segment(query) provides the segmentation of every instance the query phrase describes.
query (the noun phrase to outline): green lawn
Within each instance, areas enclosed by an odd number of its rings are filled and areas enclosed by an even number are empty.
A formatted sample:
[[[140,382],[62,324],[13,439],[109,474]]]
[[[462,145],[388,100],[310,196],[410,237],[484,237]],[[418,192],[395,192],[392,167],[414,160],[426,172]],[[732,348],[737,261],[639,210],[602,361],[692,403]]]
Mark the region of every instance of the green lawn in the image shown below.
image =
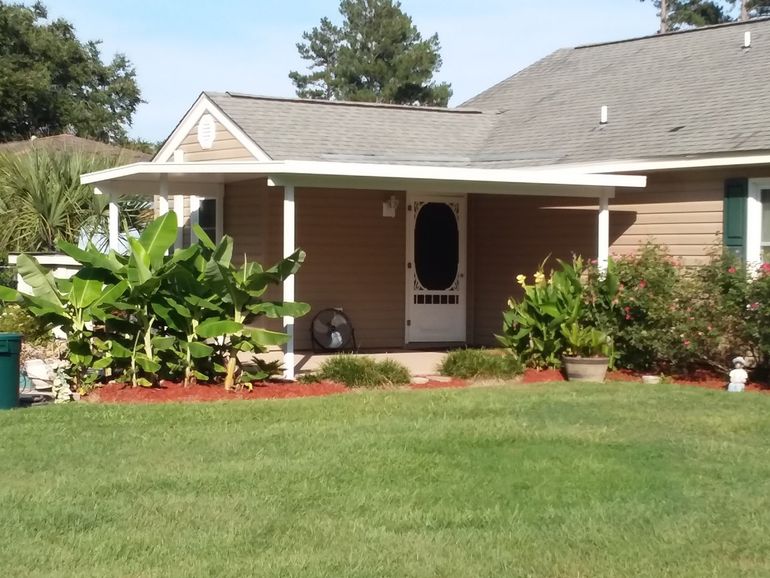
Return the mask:
[[[540,384],[536,385],[455,390],[373,392],[313,399],[164,406],[58,406],[0,413],[0,577],[169,577],[226,576],[431,577],[435,576],[498,577],[770,576],[770,395],[736,394],[673,386]]]

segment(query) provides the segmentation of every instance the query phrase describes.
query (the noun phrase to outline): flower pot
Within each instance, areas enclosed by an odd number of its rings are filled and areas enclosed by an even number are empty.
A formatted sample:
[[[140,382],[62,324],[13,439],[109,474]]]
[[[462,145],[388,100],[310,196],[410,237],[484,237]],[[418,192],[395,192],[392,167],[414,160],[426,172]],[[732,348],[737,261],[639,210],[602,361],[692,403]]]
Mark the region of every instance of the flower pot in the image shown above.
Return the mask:
[[[568,381],[604,382],[609,362],[609,358],[605,357],[563,357],[563,363]]]

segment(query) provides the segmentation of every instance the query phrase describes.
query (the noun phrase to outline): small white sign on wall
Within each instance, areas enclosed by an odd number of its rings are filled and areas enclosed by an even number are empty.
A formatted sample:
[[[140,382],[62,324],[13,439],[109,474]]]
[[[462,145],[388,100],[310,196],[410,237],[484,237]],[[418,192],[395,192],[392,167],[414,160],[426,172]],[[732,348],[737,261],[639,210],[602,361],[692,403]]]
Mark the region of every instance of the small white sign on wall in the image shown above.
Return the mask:
[[[199,121],[197,131],[197,140],[202,149],[211,149],[216,138],[216,123],[214,118],[209,114],[204,114]]]

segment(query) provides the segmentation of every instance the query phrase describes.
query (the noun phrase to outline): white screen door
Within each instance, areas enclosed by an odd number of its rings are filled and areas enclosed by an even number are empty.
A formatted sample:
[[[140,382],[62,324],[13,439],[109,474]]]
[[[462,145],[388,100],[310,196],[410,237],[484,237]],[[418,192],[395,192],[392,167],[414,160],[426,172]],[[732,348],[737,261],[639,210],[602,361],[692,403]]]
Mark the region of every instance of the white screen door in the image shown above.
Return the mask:
[[[466,198],[462,196],[409,195],[407,206],[407,309],[406,343],[426,342],[466,342],[466,282],[465,278],[466,238]]]

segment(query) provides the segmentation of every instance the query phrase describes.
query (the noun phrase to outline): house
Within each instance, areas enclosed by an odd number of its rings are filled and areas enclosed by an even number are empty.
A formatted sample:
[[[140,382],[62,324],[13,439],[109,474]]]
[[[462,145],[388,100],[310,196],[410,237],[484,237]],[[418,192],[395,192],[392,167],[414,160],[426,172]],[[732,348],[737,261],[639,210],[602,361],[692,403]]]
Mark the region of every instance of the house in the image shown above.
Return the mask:
[[[455,108],[443,109],[261,97],[235,93],[204,92],[183,117],[153,160],[85,175],[82,182],[95,184],[98,193],[116,196],[139,192],[157,197],[161,212],[172,206],[179,217],[179,246],[191,241],[190,222],[200,222],[215,236],[232,235],[236,252],[269,264],[300,245],[309,255],[300,273],[283,285],[283,298],[309,302],[315,311],[341,306],[352,319],[362,348],[396,348],[464,344],[493,344],[506,300],[515,289],[514,276],[533,271],[547,256],[569,258],[574,251],[605,264],[609,254],[632,253],[641,243],[654,238],[688,263],[702,262],[718,240],[754,261],[770,243],[770,203],[770,19],[560,50]],[[292,338],[285,352],[287,376],[293,376],[294,348],[309,349],[311,317],[284,322]],[[114,234],[117,239],[117,206],[114,202]]]

